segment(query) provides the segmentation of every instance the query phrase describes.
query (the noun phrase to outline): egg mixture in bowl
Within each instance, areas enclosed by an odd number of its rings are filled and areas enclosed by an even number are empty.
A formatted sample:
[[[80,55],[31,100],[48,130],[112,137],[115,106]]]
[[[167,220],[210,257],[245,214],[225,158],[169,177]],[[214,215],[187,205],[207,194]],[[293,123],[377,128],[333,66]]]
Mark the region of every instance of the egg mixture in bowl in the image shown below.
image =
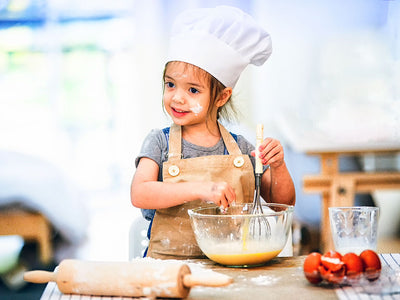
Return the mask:
[[[192,226],[198,245],[206,256],[217,263],[227,266],[234,267],[245,267],[258,266],[263,264],[275,257],[280,253],[286,244],[291,229],[292,221],[293,206],[282,204],[268,203],[270,204],[263,204],[263,215],[252,214],[252,204],[239,204],[231,206],[224,212],[218,207],[196,208],[189,211]]]

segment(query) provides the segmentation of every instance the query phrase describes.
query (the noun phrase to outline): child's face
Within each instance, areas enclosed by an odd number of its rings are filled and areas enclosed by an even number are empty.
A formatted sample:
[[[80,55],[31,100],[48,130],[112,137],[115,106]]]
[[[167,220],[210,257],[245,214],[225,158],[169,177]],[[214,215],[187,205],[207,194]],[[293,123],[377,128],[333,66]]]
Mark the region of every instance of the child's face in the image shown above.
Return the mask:
[[[208,76],[202,76],[201,72],[202,70],[195,69],[192,65],[181,62],[171,62],[166,68],[164,80],[164,92],[163,96],[164,104],[166,110],[176,124],[183,126],[192,125],[206,122],[208,115],[210,100],[210,90]],[[217,108],[210,110],[212,115],[215,113],[215,120],[216,118]]]

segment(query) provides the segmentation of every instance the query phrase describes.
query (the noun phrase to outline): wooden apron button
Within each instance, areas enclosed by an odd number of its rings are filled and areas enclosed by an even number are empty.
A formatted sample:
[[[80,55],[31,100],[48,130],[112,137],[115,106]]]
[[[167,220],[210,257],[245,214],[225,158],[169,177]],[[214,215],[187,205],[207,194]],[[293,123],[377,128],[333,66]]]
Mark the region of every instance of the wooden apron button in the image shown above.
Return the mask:
[[[172,176],[174,177],[178,175],[180,171],[178,166],[174,165],[170,166],[168,169],[168,173]]]
[[[239,156],[235,158],[233,164],[234,162],[234,166],[239,168],[243,166],[244,164],[244,158],[241,156]]]

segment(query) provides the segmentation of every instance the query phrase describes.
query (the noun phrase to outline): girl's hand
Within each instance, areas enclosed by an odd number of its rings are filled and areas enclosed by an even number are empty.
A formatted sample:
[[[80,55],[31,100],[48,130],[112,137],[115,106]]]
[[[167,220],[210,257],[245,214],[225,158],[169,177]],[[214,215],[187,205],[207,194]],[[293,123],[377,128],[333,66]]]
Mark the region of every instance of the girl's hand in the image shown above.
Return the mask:
[[[281,141],[271,138],[266,138],[260,146],[260,157],[263,165],[267,165],[269,164],[271,168],[276,168],[280,166],[284,163],[284,154],[283,147],[280,142]],[[255,156],[255,151],[252,151],[252,156]]]
[[[203,199],[208,202],[212,202],[216,204],[217,206],[225,208],[229,207],[230,204],[236,200],[236,195],[234,190],[228,183],[224,182],[206,182],[207,186],[203,190],[205,194],[203,195]]]

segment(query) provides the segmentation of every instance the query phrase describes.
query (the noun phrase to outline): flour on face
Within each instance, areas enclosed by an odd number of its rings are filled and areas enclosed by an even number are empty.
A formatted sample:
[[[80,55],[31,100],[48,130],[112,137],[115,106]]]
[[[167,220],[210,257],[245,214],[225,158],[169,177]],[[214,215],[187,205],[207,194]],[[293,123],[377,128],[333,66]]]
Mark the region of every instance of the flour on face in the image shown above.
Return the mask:
[[[172,72],[172,76],[176,79],[180,79],[189,77],[187,76],[189,75],[182,73],[174,72],[173,74]]]
[[[193,113],[197,115],[198,114],[203,110],[203,108],[198,102],[195,106],[191,107],[190,108],[190,109]]]

